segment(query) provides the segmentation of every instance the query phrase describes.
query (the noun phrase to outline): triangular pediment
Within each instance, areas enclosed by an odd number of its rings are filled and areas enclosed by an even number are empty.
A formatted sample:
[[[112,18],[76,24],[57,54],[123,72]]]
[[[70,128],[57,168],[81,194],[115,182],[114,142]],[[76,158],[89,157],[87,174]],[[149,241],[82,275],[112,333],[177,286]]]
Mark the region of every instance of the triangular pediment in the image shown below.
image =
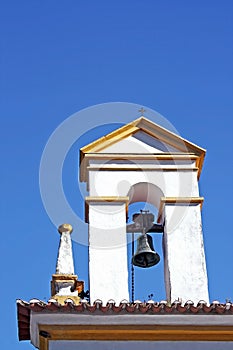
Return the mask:
[[[172,132],[149,120],[144,117],[141,117],[106,135],[87,145],[80,149],[80,166],[82,166],[82,162],[86,155],[98,155],[104,154],[119,155],[125,154],[129,155],[144,154],[178,154],[193,155],[197,157],[197,165],[199,169],[199,174],[200,176],[201,169],[205,154],[205,150],[202,148],[192,143]],[[83,181],[82,176],[81,179]]]
[[[140,130],[125,138],[121,139],[117,142],[112,144],[111,145],[99,150],[99,153],[104,153],[108,154],[109,153],[113,154],[118,153],[127,153],[133,154],[138,154],[149,153],[153,154],[162,153],[169,153],[180,152],[178,148],[173,147],[167,143],[161,142],[158,138],[154,137],[143,131]]]

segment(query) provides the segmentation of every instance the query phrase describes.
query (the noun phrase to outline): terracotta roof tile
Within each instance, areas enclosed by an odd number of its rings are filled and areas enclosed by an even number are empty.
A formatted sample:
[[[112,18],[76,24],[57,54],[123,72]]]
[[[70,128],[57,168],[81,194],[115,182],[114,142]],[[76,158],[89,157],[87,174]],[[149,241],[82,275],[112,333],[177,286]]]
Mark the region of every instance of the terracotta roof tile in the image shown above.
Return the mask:
[[[50,299],[47,303],[37,299],[33,299],[28,302],[21,300],[17,300],[18,331],[19,340],[30,340],[30,317],[31,311],[41,313],[81,313],[92,314],[101,312],[105,314],[125,314],[129,313],[142,314],[159,314],[163,315],[176,314],[209,314],[228,315],[233,314],[233,305],[230,301],[223,305],[218,301],[214,301],[209,305],[204,301],[199,301],[196,306],[191,300],[182,305],[181,301],[176,301],[171,304],[166,301],[157,302],[151,301],[146,302],[136,301],[133,304],[124,299],[118,306],[114,300],[109,300],[104,306],[101,300],[96,300],[91,306],[86,300],[82,300],[80,304],[76,304],[72,299],[67,298],[63,306],[54,299]]]

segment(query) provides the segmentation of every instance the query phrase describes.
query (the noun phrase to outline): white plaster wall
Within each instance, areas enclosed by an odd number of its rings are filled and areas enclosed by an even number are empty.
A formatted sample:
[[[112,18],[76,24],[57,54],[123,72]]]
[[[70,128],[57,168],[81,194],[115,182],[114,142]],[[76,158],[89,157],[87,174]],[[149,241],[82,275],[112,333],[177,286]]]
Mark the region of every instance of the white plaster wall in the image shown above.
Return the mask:
[[[153,184],[159,187],[166,197],[198,197],[199,195],[197,177],[197,173],[192,171],[170,171],[160,172],[143,170],[145,171],[112,171],[90,170],[89,173],[89,180],[90,196],[126,196],[129,191],[131,186],[141,182],[145,182]]]
[[[89,166],[93,167],[97,165],[101,167],[105,165],[109,166],[110,164],[117,165],[126,165],[127,167],[131,165],[137,165],[141,168],[142,168],[146,165],[157,168],[167,167],[176,169],[185,167],[190,168],[194,168],[196,165],[195,160],[187,159],[173,159],[167,160],[163,159],[157,160],[156,158],[154,159],[141,159],[137,160],[117,159],[107,159],[104,161],[101,159],[90,159],[89,162]],[[123,155],[122,158],[124,157]]]
[[[165,278],[168,292],[173,300],[181,298],[185,301],[191,299],[196,302],[202,299],[209,301],[207,279],[201,227],[200,205],[193,206],[185,205],[166,205],[165,216],[166,225],[165,242],[166,251],[165,266]],[[92,302],[98,298],[105,302],[112,298],[118,302],[124,298],[128,299],[128,283],[125,218],[125,205],[121,206],[121,212],[112,212],[114,206],[105,204],[102,209],[99,204],[90,205],[90,214],[89,218],[90,226],[89,230],[90,236],[90,285]],[[89,182],[90,196],[100,197],[107,196],[127,196],[134,185],[141,183],[147,183],[157,186],[164,197],[199,197],[197,172],[193,170],[194,162],[180,161],[179,166],[184,166],[189,170],[160,171],[142,169],[144,171],[126,170],[128,171],[91,169],[95,162],[91,163],[89,170]],[[159,209],[160,197],[152,202]],[[159,166],[159,162],[149,161],[148,165]],[[165,163],[170,167],[172,162],[166,161],[160,163],[163,167]],[[109,249],[95,249],[100,244]],[[122,161],[122,166],[129,165],[130,161]],[[105,232],[104,228],[113,232],[110,236]],[[139,167],[145,167],[145,163],[141,163]],[[110,266],[103,267],[106,262]],[[149,195],[147,202],[151,202]],[[137,165],[137,161],[132,164]],[[101,208],[101,213],[97,212]],[[102,164],[106,164],[103,160]]]
[[[90,203],[89,208],[89,270],[90,292],[90,299],[92,304],[97,299],[102,300],[105,304],[109,299],[114,299],[118,303],[124,299],[129,300],[128,281],[127,251],[126,222],[126,212],[125,203],[102,203]]]
[[[126,139],[124,139],[106,148],[99,152],[100,153],[149,153],[159,153],[163,152],[161,150],[146,144],[135,138],[131,136]]]
[[[166,285],[167,290],[171,292],[171,302],[180,298],[184,301],[191,300],[196,304],[200,299],[209,302],[207,275],[204,250],[201,219],[200,205],[165,205],[165,212],[166,221],[165,232],[165,247],[167,260],[167,264],[165,267],[167,268],[166,275],[167,276]]]

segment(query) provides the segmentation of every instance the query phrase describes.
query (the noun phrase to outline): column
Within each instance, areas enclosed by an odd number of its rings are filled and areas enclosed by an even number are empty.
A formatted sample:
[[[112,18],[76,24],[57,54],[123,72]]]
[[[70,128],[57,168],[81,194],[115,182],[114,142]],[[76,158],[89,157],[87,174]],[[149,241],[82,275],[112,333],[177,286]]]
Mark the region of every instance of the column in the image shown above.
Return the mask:
[[[87,211],[87,215],[89,223],[89,272],[90,294],[90,300],[92,304],[97,299],[101,299],[104,304],[110,299],[114,299],[117,304],[124,299],[129,300],[128,279],[127,247],[126,216],[128,197],[86,197]]]
[[[208,285],[203,238],[201,216],[201,206],[203,198],[199,197],[195,198],[164,198],[160,199],[164,206],[163,214],[165,222],[164,239],[165,280],[168,301],[169,300],[173,301],[179,298],[184,302],[191,299],[195,304],[200,300],[204,300],[209,303]]]

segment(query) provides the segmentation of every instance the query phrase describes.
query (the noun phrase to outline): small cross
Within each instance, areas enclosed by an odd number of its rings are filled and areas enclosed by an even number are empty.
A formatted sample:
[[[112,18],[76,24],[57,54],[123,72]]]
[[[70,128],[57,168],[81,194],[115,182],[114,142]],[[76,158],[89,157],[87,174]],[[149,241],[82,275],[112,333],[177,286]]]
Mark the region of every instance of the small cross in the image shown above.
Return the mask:
[[[140,112],[143,117],[144,113],[145,111],[146,113],[146,111],[142,106],[138,111]]]

